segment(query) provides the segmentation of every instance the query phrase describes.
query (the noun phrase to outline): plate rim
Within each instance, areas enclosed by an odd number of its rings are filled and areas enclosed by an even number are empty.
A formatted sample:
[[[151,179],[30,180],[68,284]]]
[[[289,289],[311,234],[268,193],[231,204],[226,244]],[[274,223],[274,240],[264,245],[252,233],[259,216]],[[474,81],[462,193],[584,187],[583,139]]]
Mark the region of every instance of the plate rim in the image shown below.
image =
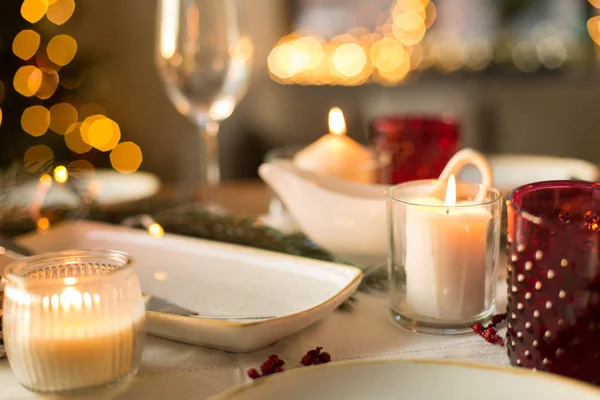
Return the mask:
[[[231,250],[241,250],[248,253],[253,252],[267,256],[312,263],[318,267],[319,264],[333,265],[352,272],[354,276],[346,285],[338,290],[331,296],[312,307],[290,314],[279,316],[271,319],[251,321],[234,321],[210,319],[206,319],[199,317],[189,317],[150,311],[146,311],[147,316],[151,318],[165,318],[177,320],[186,323],[200,323],[234,328],[243,328],[272,323],[276,323],[308,314],[313,314],[326,307],[337,298],[349,296],[356,291],[364,275],[361,269],[353,266],[283,253],[247,246],[204,239],[166,232],[162,237],[153,239],[159,240],[165,237],[179,240],[199,242],[205,245],[218,247]],[[98,229],[115,229],[136,234],[143,234],[144,230],[104,223],[96,221],[78,220],[67,220],[54,225],[51,230],[42,234],[35,232],[21,235],[17,238],[18,242],[42,235],[46,235],[53,230],[67,228],[71,226],[86,226]]]
[[[421,364],[437,366],[451,366],[469,369],[494,371],[505,374],[510,374],[534,377],[544,380],[553,380],[568,386],[572,386],[597,396],[600,400],[600,388],[588,383],[574,379],[550,373],[539,371],[534,371],[520,367],[511,367],[499,365],[467,362],[458,360],[436,359],[409,359],[397,358],[375,359],[370,358],[368,359],[335,361],[327,364],[307,367],[299,367],[292,370],[285,371],[284,374],[273,374],[253,381],[240,384],[225,390],[215,395],[208,398],[207,400],[230,400],[231,396],[239,394],[249,390],[259,385],[264,385],[272,380],[281,379],[285,376],[309,373],[317,373],[323,369],[340,368],[356,365],[383,364],[403,364],[408,365]]]

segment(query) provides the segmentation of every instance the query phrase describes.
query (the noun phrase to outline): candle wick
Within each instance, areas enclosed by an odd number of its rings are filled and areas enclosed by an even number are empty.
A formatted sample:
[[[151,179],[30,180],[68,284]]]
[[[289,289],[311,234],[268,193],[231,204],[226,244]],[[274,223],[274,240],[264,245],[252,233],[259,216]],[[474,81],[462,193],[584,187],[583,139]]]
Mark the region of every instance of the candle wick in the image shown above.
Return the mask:
[[[446,209],[446,214],[448,215],[450,211],[449,209]]]

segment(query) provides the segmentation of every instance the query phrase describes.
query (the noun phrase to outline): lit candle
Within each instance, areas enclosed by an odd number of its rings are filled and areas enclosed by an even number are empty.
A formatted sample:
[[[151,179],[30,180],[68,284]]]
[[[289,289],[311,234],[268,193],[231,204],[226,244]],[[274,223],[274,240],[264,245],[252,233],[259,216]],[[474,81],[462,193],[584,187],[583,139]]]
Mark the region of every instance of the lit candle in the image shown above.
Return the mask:
[[[493,215],[484,208],[468,202],[456,202],[456,187],[454,176],[451,174],[447,187],[445,201],[431,197],[412,199],[409,203],[417,205],[406,209],[406,256],[405,261],[407,302],[414,312],[426,317],[447,320],[461,320],[471,318],[486,310],[486,266],[488,227]]]
[[[145,308],[138,280],[132,270],[134,261],[120,261],[121,253],[94,251],[72,251],[27,258],[20,264],[11,264],[7,269],[6,277],[8,281],[4,298],[4,339],[9,361],[13,371],[22,385],[31,390],[50,393],[60,393],[100,387],[129,379],[139,368],[144,328]]]
[[[374,155],[370,150],[353,140],[346,135],[346,127],[343,112],[337,106],[329,111],[329,133],[323,136],[296,154],[293,161],[297,167],[312,172],[359,182],[372,183],[375,179],[372,164],[374,160]]]

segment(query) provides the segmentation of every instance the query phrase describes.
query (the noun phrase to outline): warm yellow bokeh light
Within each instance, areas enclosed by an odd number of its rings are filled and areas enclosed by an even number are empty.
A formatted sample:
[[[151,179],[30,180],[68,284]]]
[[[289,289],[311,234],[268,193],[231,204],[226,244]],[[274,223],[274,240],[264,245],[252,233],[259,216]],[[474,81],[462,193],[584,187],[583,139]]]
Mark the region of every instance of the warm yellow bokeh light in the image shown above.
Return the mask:
[[[16,91],[22,95],[26,97],[30,97],[34,95],[40,88],[42,83],[43,75],[42,71],[36,67],[31,65],[27,65],[18,69],[14,77],[13,84]]]
[[[70,130],[74,129],[78,120],[78,113],[76,108],[70,104],[66,103],[59,103],[54,105],[50,109],[50,129],[56,133],[63,135],[70,133]]]
[[[79,160],[75,160],[71,162],[67,165],[67,169],[72,177],[77,178],[92,176],[95,174],[95,169],[92,163],[86,160],[81,159]]]
[[[134,173],[141,165],[143,158],[141,150],[139,146],[132,142],[122,142],[115,147],[110,154],[111,163],[114,169],[124,174]]]
[[[358,43],[346,43],[337,47],[332,56],[332,63],[337,72],[346,77],[354,77],[360,74],[367,64],[367,58],[364,50]]]
[[[77,51],[77,42],[70,36],[65,34],[61,34],[53,37],[48,44],[46,50],[48,57],[52,62],[60,66],[63,66],[67,64],[74,58]]]
[[[303,58],[299,51],[290,43],[282,43],[274,48],[269,55],[267,60],[269,71],[276,76],[283,79],[287,79],[292,77],[299,72],[303,64]]]
[[[35,55],[39,47],[40,43],[40,35],[36,32],[32,30],[23,30],[16,35],[13,41],[12,46],[13,53],[18,57],[24,60],[28,60]]]
[[[590,18],[587,23],[587,27],[589,34],[591,38],[596,44],[600,46],[600,16],[595,16],[597,17]]]
[[[375,66],[379,72],[392,72],[402,66],[408,56],[405,48],[401,43],[391,38],[383,38],[374,44],[371,50],[371,57]]]
[[[65,166],[59,165],[61,166],[57,166],[54,170],[54,180],[59,183],[64,183],[68,180],[69,174],[67,169]]]
[[[83,140],[81,132],[81,123],[76,123],[73,127],[69,128],[70,132],[64,135],[65,142],[68,148],[72,151],[78,154],[82,154],[89,151],[93,148]]]
[[[35,137],[41,136],[45,134],[49,126],[50,122],[50,112],[45,107],[38,105],[37,105],[26,108],[24,111],[21,118],[21,125],[24,131]]]
[[[44,173],[40,176],[39,181],[39,183],[41,187],[46,188],[48,188],[52,186],[53,182],[53,180],[49,173]],[[53,159],[50,161],[53,162]]]
[[[148,232],[151,233],[149,234],[155,237],[162,237],[164,234],[164,230],[162,226],[160,224],[156,223],[152,223],[148,228]]]
[[[0,127],[2,124],[2,119],[3,115],[2,113],[2,109],[0,109]]]
[[[103,115],[99,114],[97,114],[86,117],[81,124],[80,131],[81,129],[81,136],[84,142],[91,146],[92,146],[88,133],[90,128],[94,122],[107,118]],[[80,114],[79,119],[85,118]]]
[[[48,8],[48,0],[24,0],[21,9],[21,14],[23,18],[27,21],[31,23],[35,23],[42,19],[46,12]]]
[[[319,67],[323,61],[324,53],[323,44],[316,38],[309,36],[296,39],[293,43],[293,45],[301,55],[302,59],[302,70],[313,70]]]
[[[24,156],[24,164],[28,171],[32,173],[44,173],[48,172],[51,168],[52,164],[54,160],[54,155],[52,149],[45,145],[38,145],[30,147],[25,153]]]
[[[589,0],[589,3],[596,8],[599,8],[600,10],[600,0]]]
[[[87,131],[87,135],[83,136],[85,141],[87,137],[87,143],[98,150],[105,151],[110,151],[116,147],[121,137],[120,129],[117,123],[108,118],[104,117],[93,122],[89,127]]]
[[[50,226],[50,222],[48,218],[46,217],[42,217],[38,219],[36,223],[38,231],[38,232],[42,233],[47,231],[48,230]]]
[[[61,25],[68,21],[72,15],[75,9],[75,0],[55,0],[48,8],[46,12],[46,17],[52,22],[57,25]]]
[[[84,120],[88,117],[95,115],[106,115],[107,113],[106,109],[100,105],[96,103],[89,103],[83,105],[79,107],[78,112],[80,120]]]
[[[41,84],[35,95],[38,99],[46,100],[50,98],[55,92],[58,86],[59,82],[59,76],[57,72],[53,70],[49,69],[42,69],[42,79]]]

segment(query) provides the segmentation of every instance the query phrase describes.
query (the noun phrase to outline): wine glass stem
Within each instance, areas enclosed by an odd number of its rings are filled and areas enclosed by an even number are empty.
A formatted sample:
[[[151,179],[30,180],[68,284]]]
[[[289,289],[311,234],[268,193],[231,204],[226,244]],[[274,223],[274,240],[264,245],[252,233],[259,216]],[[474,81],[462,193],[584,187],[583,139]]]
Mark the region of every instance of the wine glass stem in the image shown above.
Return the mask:
[[[219,122],[215,121],[209,121],[201,126],[200,132],[203,143],[204,160],[206,181],[206,202],[210,204],[216,205],[219,203],[218,194],[218,187],[220,183],[220,170],[219,157],[218,140]]]

